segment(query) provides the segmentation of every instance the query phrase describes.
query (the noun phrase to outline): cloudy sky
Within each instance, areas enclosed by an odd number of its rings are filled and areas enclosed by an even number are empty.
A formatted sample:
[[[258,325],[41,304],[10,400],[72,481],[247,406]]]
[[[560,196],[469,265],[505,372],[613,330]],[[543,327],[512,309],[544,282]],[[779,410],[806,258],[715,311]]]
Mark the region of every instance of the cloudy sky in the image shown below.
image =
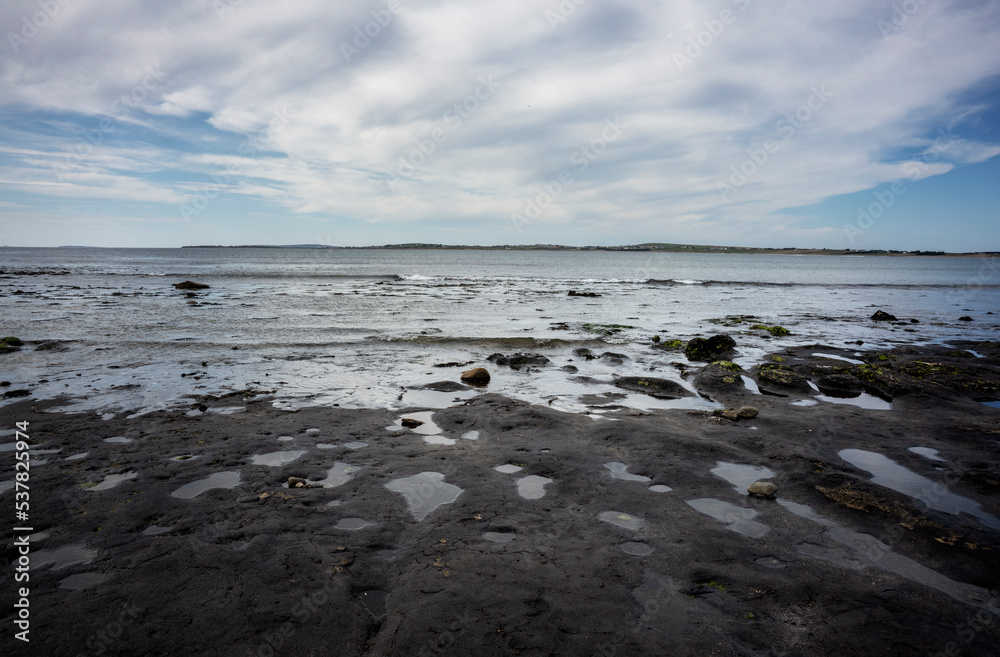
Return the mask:
[[[646,242],[946,250],[1000,250],[1000,3],[995,1],[853,0],[822,2],[743,0],[506,0],[498,2],[434,0],[346,1],[182,0],[167,3],[118,0],[4,0],[0,19],[0,245],[178,246],[187,244],[310,243],[353,245],[417,242],[460,244],[624,244]]]

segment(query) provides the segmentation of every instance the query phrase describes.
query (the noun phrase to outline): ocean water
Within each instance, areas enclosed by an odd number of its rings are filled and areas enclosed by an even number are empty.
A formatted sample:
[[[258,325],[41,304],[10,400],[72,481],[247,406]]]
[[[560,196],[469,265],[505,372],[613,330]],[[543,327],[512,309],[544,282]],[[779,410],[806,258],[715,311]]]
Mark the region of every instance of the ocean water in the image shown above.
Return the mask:
[[[273,390],[278,407],[336,404],[351,407],[444,407],[457,395],[413,389],[434,381],[457,380],[461,369],[485,364],[494,376],[487,390],[597,416],[603,411],[580,400],[583,395],[615,392],[613,377],[642,374],[681,380],[670,361],[684,362],[683,353],[652,349],[651,338],[678,339],[729,332],[739,344],[737,362],[749,367],[770,351],[801,344],[849,345],[858,352],[903,343],[942,343],[962,339],[997,339],[1000,314],[1000,258],[753,255],[632,252],[310,249],[46,249],[4,248],[0,250],[0,333],[31,341],[59,341],[54,349],[27,348],[2,356],[0,377],[19,387],[31,386],[35,398],[66,397],[68,408],[117,413],[189,406],[197,396],[244,389]],[[484,361],[491,353],[540,352],[553,364],[517,372]],[[726,328],[709,320],[744,314],[788,328],[793,335],[775,338],[744,325]],[[712,408],[714,403],[701,397],[671,403],[631,394],[614,403],[642,408],[671,406]],[[583,360],[571,352],[580,346],[625,355],[624,359]],[[880,308],[911,322],[904,326],[871,322],[867,317]],[[186,279],[212,287],[191,297],[171,286]],[[629,326],[607,335],[593,329],[598,323]],[[600,297],[569,296],[570,290],[597,293]],[[468,366],[433,367],[448,362]]]

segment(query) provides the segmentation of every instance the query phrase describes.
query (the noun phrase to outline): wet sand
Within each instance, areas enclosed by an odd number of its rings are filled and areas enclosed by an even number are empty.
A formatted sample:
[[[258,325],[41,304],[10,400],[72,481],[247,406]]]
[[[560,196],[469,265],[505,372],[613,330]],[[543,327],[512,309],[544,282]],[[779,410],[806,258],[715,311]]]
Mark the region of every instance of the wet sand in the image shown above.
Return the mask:
[[[756,370],[741,372],[768,394],[756,394],[724,372],[684,377],[726,408],[755,407],[756,418],[729,420],[701,410],[639,410],[606,404],[599,418],[529,404],[487,392],[439,410],[275,409],[266,397],[205,402],[209,412],[159,411],[132,418],[45,411],[61,402],[26,399],[0,408],[3,429],[28,420],[37,458],[31,472],[32,510],[31,643],[9,654],[60,655],[822,655],[995,654],[1000,627],[1000,410],[981,401],[995,400],[1000,379],[1000,343],[979,343],[963,348],[908,347],[862,366],[842,360],[851,353],[829,346],[797,347],[769,361],[804,378],[782,388]],[[750,497],[745,486],[758,478],[777,484],[777,499]],[[4,626],[11,635],[12,590],[5,586]],[[883,402],[868,409],[836,387]],[[399,422],[412,415],[429,421],[413,430]],[[5,562],[16,557],[7,529]],[[303,488],[287,488],[289,476],[307,480]]]

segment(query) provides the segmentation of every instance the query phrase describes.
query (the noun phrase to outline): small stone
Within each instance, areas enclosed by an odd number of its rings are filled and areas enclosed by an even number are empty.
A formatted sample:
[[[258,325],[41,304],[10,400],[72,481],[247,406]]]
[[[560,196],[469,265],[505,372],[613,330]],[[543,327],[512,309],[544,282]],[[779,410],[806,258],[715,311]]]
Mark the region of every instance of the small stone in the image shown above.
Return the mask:
[[[176,289],[181,290],[195,290],[208,289],[210,286],[206,284],[202,284],[190,281],[182,281],[184,282],[173,284]]]
[[[751,419],[757,417],[759,413],[758,409],[750,406],[743,406],[738,409],[737,412],[738,417],[742,419]]]
[[[886,312],[882,310],[878,310],[869,318],[875,321],[897,321],[897,318],[893,315]]]
[[[412,429],[421,426],[424,422],[411,418],[402,418],[401,421],[402,426],[408,428]]]
[[[304,487],[306,483],[306,480],[298,477],[288,477],[287,483],[290,488],[295,487]]]
[[[755,481],[749,485],[747,489],[748,493],[755,496],[771,498],[776,494],[778,487],[773,483],[765,481]]]
[[[966,315],[959,318],[960,321],[973,321],[973,318],[970,316]]]
[[[478,367],[462,372],[461,377],[460,377],[462,381],[475,384],[485,384],[489,382],[491,378],[489,372],[484,368]]]

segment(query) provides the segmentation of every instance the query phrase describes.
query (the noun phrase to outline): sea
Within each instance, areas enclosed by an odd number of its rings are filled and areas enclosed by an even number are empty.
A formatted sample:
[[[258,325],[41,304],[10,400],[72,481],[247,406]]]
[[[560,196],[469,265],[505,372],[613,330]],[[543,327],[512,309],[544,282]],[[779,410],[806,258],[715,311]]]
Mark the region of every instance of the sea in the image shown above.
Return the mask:
[[[728,332],[738,343],[736,362],[749,368],[770,353],[792,346],[845,347],[857,356],[903,344],[947,344],[961,340],[997,340],[1000,319],[1000,257],[920,257],[598,251],[249,248],[126,249],[0,247],[0,334],[28,342],[21,350],[0,355],[0,378],[12,384],[2,390],[30,389],[35,399],[59,399],[61,409],[113,416],[176,408],[196,414],[199,400],[249,389],[269,396],[269,403],[289,411],[306,406],[442,408],[487,391],[599,418],[611,407],[716,409],[717,402],[700,395],[680,400],[661,400],[615,388],[616,377],[643,375],[673,379],[694,391],[676,363],[688,364],[682,351],[662,349],[654,344]],[[462,369],[486,366],[493,376],[487,388],[444,393],[422,388],[429,383],[458,380]],[[514,370],[487,361],[490,354],[541,353],[550,364]],[[211,286],[191,295],[172,286],[187,280]],[[898,323],[874,322],[869,318],[879,308],[900,318]],[[784,326],[790,335],[774,336],[752,325]],[[209,412],[241,412],[239,395],[232,406]],[[573,351],[588,348],[596,358],[586,359]],[[609,404],[596,403],[594,395],[605,395]]]

